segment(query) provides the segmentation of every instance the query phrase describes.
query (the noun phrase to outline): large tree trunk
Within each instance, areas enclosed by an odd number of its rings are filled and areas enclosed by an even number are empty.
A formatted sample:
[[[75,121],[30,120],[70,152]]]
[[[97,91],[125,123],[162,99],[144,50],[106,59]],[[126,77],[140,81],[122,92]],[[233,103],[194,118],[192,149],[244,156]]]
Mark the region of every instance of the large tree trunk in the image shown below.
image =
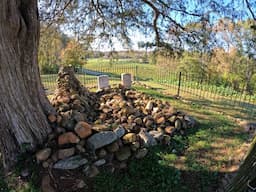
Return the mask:
[[[1,0],[0,3],[0,136],[0,147],[3,158],[4,167],[8,168],[16,162],[17,156],[25,145],[31,150],[35,149],[37,145],[42,143],[51,129],[45,115],[54,112],[44,92],[39,75],[39,70],[37,60],[37,56],[39,37],[39,20],[38,15],[37,0]]]
[[[253,183],[253,187],[255,187],[256,185],[256,138],[254,138],[254,140],[248,153],[246,157],[237,174],[229,186],[228,185],[226,191],[229,192],[245,192],[247,189],[247,185],[248,181],[251,181]]]

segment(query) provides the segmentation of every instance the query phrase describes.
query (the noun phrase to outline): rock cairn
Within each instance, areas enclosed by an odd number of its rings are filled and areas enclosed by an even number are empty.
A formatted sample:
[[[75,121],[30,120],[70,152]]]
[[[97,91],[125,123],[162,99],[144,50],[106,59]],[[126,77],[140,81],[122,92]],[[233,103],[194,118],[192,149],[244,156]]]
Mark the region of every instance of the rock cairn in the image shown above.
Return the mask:
[[[51,114],[48,118],[54,128],[53,133],[49,135],[48,141],[43,149],[36,153],[36,160],[41,163],[44,168],[49,168],[66,170],[75,169],[80,167],[88,177],[93,177],[99,173],[99,167],[110,167],[112,171],[119,169],[126,168],[129,160],[143,158],[147,155],[149,147],[159,144],[166,145],[170,144],[171,138],[175,133],[184,134],[187,129],[195,125],[195,120],[191,117],[173,108],[170,103],[154,99],[144,94],[125,88],[121,85],[119,87],[102,90],[96,93],[91,93],[78,82],[71,68],[66,67],[61,69],[58,75],[58,86],[54,96],[51,100],[52,104],[58,113],[57,117]]]
[[[75,76],[73,68],[69,67],[62,67],[58,73],[57,84],[57,88],[51,101],[52,105],[54,106],[58,113],[57,120],[58,125],[68,130],[73,130],[75,123],[81,121],[85,121],[92,122],[97,116],[96,112],[99,106],[97,105],[99,104],[97,96],[95,93],[90,93],[86,88],[81,85],[79,81]],[[54,116],[49,118],[50,122],[55,122]]]

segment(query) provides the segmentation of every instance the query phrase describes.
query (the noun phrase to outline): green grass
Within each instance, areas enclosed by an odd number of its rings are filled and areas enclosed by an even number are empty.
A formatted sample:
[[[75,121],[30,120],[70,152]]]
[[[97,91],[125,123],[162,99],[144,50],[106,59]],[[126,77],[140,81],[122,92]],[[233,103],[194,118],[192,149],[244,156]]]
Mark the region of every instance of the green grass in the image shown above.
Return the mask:
[[[39,185],[39,179],[40,181],[39,174],[39,167],[37,163],[34,158],[31,158],[31,154],[25,154],[24,152],[24,154],[18,157],[19,162],[17,163],[15,169],[11,171],[13,172],[10,174],[8,174],[8,177],[4,178],[3,173],[2,167],[0,165],[0,192],[40,192]],[[29,180],[25,179],[24,180],[20,179],[21,171],[25,169],[26,168],[27,168],[30,174],[30,178]]]
[[[109,191],[113,191],[128,192],[133,191],[140,192],[149,191],[202,192],[215,191],[218,185],[219,180],[224,173],[231,172],[237,169],[241,159],[245,152],[237,152],[244,143],[248,141],[248,135],[243,132],[234,122],[235,118],[247,119],[250,112],[241,106],[237,106],[229,100],[232,95],[234,101],[236,97],[236,93],[223,87],[216,87],[209,85],[205,85],[198,87],[202,90],[197,89],[199,84],[193,81],[183,84],[181,91],[183,100],[177,100],[173,98],[177,91],[178,82],[176,77],[170,77],[168,81],[164,81],[158,76],[156,66],[147,64],[132,63],[132,61],[122,61],[110,65],[107,60],[101,60],[100,66],[98,60],[89,60],[86,68],[103,71],[110,73],[113,77],[110,83],[117,83],[121,81],[117,78],[122,72],[134,72],[135,65],[139,66],[137,73],[140,80],[152,87],[152,90],[136,84],[134,88],[151,96],[163,100],[168,101],[175,107],[180,110],[184,111],[198,119],[200,123],[196,128],[189,129],[186,136],[177,135],[173,137],[170,147],[159,147],[151,149],[149,155],[144,159],[140,161],[135,160],[130,163],[128,171],[119,173],[111,174],[107,172],[102,173],[95,179],[94,188],[94,192]],[[77,77],[87,85],[96,85],[96,77],[87,76],[91,83],[84,81],[84,76],[81,75]],[[211,95],[211,90],[216,90],[218,96]],[[164,76],[168,77],[167,71]],[[238,95],[236,99],[241,99]]]
[[[112,174],[106,172],[96,177],[95,182],[95,192],[106,192],[104,191],[113,192],[136,192],[149,192],[147,191],[156,192],[167,192],[183,190],[188,190],[183,186],[181,186],[181,174],[179,170],[166,164],[166,158],[165,154],[169,154],[172,148],[159,147],[155,147],[150,150],[149,155],[145,158],[141,160],[133,160],[129,165],[127,172]]]
[[[9,190],[6,182],[3,174],[3,169],[0,164],[0,192],[8,192]]]
[[[114,75],[120,76],[121,73],[130,73],[136,76],[139,80],[143,80],[146,81],[155,79],[157,76],[157,67],[156,65],[140,63],[139,62],[135,60],[125,59],[119,59],[118,61],[114,62],[111,64],[108,59],[89,59],[86,65],[85,64],[85,68],[95,70],[105,71],[111,73]]]
[[[164,87],[160,86],[157,88],[148,89],[137,84],[135,88],[139,91],[143,92],[155,98],[169,101],[174,107],[187,113],[193,116],[199,121],[199,125],[193,128],[187,130],[186,136],[176,135],[172,138],[170,146],[158,146],[150,149],[148,156],[144,159],[140,160],[132,160],[129,165],[127,171],[113,174],[106,171],[97,176],[94,181],[94,192],[101,192],[106,191],[111,192],[144,192],[148,191],[157,192],[168,192],[172,191],[179,192],[210,192],[216,190],[219,180],[223,174],[230,171],[232,167],[238,168],[240,162],[238,156],[244,155],[237,152],[242,145],[248,141],[248,135],[238,128],[233,120],[228,118],[224,115],[219,113],[219,107],[209,107],[211,103],[206,106],[204,102],[192,101],[194,102],[184,102],[175,99],[167,94],[163,94]],[[3,191],[8,191],[7,187],[0,170],[0,189]],[[29,182],[25,188],[28,191],[37,191],[32,182]]]
[[[184,103],[165,95],[161,95],[158,90],[150,89],[146,89],[142,87],[135,87],[140,91],[144,92],[153,97],[169,101],[176,107],[192,115],[198,119],[200,123],[196,128],[189,129],[186,136],[175,135],[172,139],[172,144],[168,147],[159,147],[151,149],[148,157],[140,161],[132,161],[127,172],[112,175],[106,172],[101,174],[96,178],[95,185],[95,192],[99,192],[107,190],[112,191],[128,192],[133,191],[139,192],[150,191],[200,192],[210,192],[216,190],[220,179],[223,174],[230,171],[228,170],[233,166],[239,167],[239,160],[235,151],[239,149],[248,139],[248,135],[238,128],[235,123],[231,120],[213,110],[208,110],[199,104],[196,106],[190,103]],[[237,164],[230,164],[231,161],[235,161]]]

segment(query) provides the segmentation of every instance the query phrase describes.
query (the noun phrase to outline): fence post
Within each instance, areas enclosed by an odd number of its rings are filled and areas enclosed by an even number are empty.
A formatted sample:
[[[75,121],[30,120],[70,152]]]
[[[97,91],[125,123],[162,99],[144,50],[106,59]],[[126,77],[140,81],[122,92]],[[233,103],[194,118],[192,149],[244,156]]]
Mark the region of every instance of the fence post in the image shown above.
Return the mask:
[[[177,97],[180,97],[180,93],[181,79],[181,72],[179,72],[179,77],[178,86]]]
[[[136,64],[135,69],[135,80],[137,83],[138,79],[138,66]]]
[[[86,81],[86,68],[84,68],[86,67],[82,68],[82,71],[84,84],[85,87]]]

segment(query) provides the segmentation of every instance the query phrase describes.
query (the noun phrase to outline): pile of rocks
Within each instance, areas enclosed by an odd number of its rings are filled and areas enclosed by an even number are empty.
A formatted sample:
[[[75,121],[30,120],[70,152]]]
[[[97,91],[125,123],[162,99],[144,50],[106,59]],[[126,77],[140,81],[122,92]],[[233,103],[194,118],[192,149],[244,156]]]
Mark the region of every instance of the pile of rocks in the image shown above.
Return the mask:
[[[51,101],[59,115],[49,115],[48,118],[54,128],[53,132],[49,137],[48,141],[43,149],[36,153],[36,159],[46,168],[62,169],[66,170],[73,169],[83,166],[84,173],[89,177],[93,177],[99,173],[99,167],[107,167],[112,170],[125,168],[129,159],[141,159],[147,155],[149,147],[159,144],[166,145],[170,144],[171,138],[175,133],[184,134],[187,129],[195,125],[195,120],[191,117],[173,108],[170,103],[154,99],[146,95],[130,89],[126,89],[121,86],[114,88],[108,88],[95,93],[91,93],[80,85],[79,81],[75,77],[71,68],[64,68],[59,72],[58,87],[54,96]]]
[[[91,121],[96,118],[97,114],[95,112],[98,107],[98,99],[96,93],[90,93],[85,87],[81,86],[80,82],[75,76],[73,69],[69,67],[64,67],[59,70],[57,81],[57,88],[55,91],[54,95],[51,99],[51,103],[56,109],[58,113],[57,120],[55,115],[50,115],[48,118],[51,123],[57,122],[60,126],[69,130],[72,130],[76,121]]]

